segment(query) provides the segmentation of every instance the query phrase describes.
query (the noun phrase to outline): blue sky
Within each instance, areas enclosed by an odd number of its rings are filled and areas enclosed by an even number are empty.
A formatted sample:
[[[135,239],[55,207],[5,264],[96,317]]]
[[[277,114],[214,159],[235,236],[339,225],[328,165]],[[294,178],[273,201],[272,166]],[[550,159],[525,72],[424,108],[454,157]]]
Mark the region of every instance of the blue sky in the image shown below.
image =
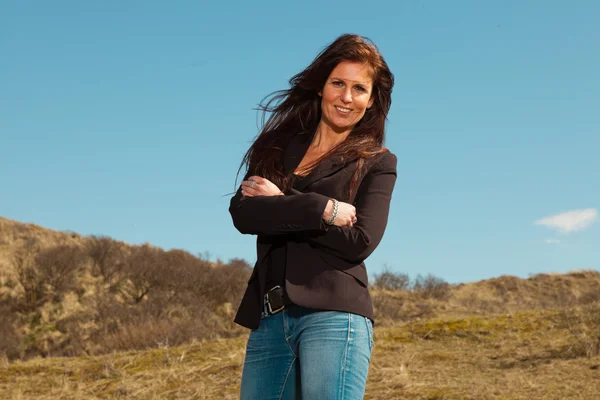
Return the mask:
[[[166,249],[181,248],[194,253],[209,252],[213,259],[245,258],[252,263],[255,259],[254,236],[240,235],[232,225],[227,209],[240,160],[257,131],[256,104],[269,92],[287,87],[287,80],[311,62],[317,52],[343,32],[364,34],[378,45],[396,78],[386,144],[398,157],[398,175],[387,232],[381,244],[366,263],[371,275],[385,268],[415,275],[431,273],[452,282],[466,282],[503,275],[527,276],[538,272],[564,272],[574,269],[600,269],[600,226],[597,214],[600,207],[600,50],[600,1],[435,1],[321,2],[241,1],[23,2],[0,0],[0,216],[54,229],[106,235],[131,243],[149,242]]]

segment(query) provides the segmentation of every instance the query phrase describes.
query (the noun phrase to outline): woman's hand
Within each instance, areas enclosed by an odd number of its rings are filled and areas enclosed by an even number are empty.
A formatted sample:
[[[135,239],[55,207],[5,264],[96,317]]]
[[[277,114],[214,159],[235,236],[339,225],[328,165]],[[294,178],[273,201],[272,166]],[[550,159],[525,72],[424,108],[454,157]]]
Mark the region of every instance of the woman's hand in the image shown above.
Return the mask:
[[[356,210],[354,206],[348,203],[338,201],[338,212],[333,224],[337,226],[348,226],[352,227],[357,221],[356,214]],[[329,200],[327,205],[323,214],[323,220],[327,222],[331,217],[333,213],[334,205],[333,200]]]
[[[257,176],[250,176],[247,181],[242,181],[241,187],[242,189],[242,193],[245,197],[264,196],[284,195],[284,193],[274,184],[267,179]]]

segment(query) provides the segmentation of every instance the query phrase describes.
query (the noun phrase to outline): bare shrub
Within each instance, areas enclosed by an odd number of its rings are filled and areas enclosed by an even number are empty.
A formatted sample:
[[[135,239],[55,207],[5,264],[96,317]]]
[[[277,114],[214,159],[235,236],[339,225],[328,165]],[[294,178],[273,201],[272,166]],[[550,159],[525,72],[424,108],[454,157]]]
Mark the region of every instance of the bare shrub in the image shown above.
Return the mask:
[[[96,300],[96,323],[100,328],[91,339],[93,343],[87,347],[95,352],[107,352],[115,350],[144,349],[166,340],[173,345],[183,344],[192,340],[239,335],[243,331],[233,323],[229,310],[232,303],[237,303],[241,298],[252,268],[243,260],[235,259],[221,266],[213,267],[210,263],[182,250],[165,251],[147,246],[140,246],[133,249],[125,264],[126,275],[135,289],[135,296],[131,297],[134,301],[127,303],[119,303],[111,300],[105,296],[99,296]]]
[[[116,275],[123,268],[123,260],[125,256],[121,245],[111,238],[104,236],[92,236],[87,245],[89,255],[92,261],[92,274],[96,276],[102,276],[106,283],[111,283]]]
[[[147,317],[141,320],[132,321],[124,324],[117,331],[110,333],[106,336],[98,339],[103,352],[121,351],[130,350],[141,350],[156,347],[159,342],[167,341],[172,345],[176,346],[189,342],[192,338],[205,339],[211,338],[213,333],[208,329],[203,329],[199,322],[192,320],[182,321],[175,323],[168,319],[159,319]]]
[[[56,322],[56,329],[60,332],[64,334],[64,340],[56,344],[52,349],[52,354],[56,356],[67,356],[69,357],[78,356],[82,354],[90,355],[88,348],[88,341],[91,330],[89,326],[89,316],[85,314],[75,314]]]
[[[382,273],[376,274],[375,273],[373,287],[378,289],[393,290],[408,290],[410,287],[410,280],[409,276],[405,273],[397,272],[393,272],[386,269]]]
[[[374,290],[372,294],[373,303],[376,318],[386,324],[392,322],[407,321],[432,316],[437,308],[435,300],[446,300],[451,296],[450,284],[430,274],[423,278],[420,274],[412,283],[407,274],[391,272],[385,269],[382,273],[376,274],[373,285]]]
[[[231,258],[227,264],[227,267],[236,269],[240,270],[244,270],[251,271],[252,267],[251,266],[246,260],[239,258],[233,258],[232,260]]]
[[[15,256],[16,283],[24,288],[24,295],[19,298],[11,297],[12,303],[1,322],[5,322],[8,315],[21,315],[12,325],[6,322],[0,329],[0,337],[5,338],[6,348],[1,348],[0,353],[13,349],[10,357],[28,358],[40,355],[64,356],[93,355],[118,350],[140,349],[150,347],[167,340],[169,344],[178,345],[197,339],[237,336],[246,331],[233,322],[233,304],[239,304],[252,270],[249,264],[240,258],[228,261],[209,262],[182,250],[167,251],[148,245],[128,247],[107,237],[86,238],[85,247],[64,244],[42,250],[36,241],[32,241]],[[26,338],[17,334],[24,329],[29,332]]]
[[[136,246],[131,249],[131,254],[126,259],[124,263],[124,273],[131,283],[131,287],[125,287],[124,292],[134,303],[138,303],[143,300],[153,286],[160,285],[161,279],[166,277],[160,273],[160,261],[159,257],[163,250],[147,245]]]
[[[392,296],[384,292],[376,292],[372,294],[372,299],[375,317],[378,322],[383,322],[384,326],[388,322],[392,322],[401,321],[405,315],[403,311],[404,298]]]
[[[16,328],[17,320],[18,316],[13,311],[7,304],[0,304],[0,356],[4,355],[6,357],[10,360],[19,358],[20,354],[19,347],[22,339]]]
[[[182,293],[188,291],[194,291],[208,284],[211,285],[212,269],[210,263],[196,257],[190,253],[182,250],[175,249],[160,254],[160,272],[162,275],[160,282],[162,288],[170,291],[174,291],[177,296]]]
[[[67,291],[77,286],[74,279],[75,272],[81,268],[87,256],[79,246],[61,245],[37,251],[34,244],[29,243],[22,251],[18,252],[15,258],[15,264],[18,280],[25,292],[25,309],[34,309],[47,300],[58,300]]]
[[[435,308],[432,300],[424,299],[407,291],[374,290],[372,294],[372,300],[377,324],[384,326],[400,322],[404,322],[422,318],[426,318],[434,315]]]
[[[189,304],[200,301],[214,308],[226,303],[236,303],[242,296],[251,272],[251,267],[242,259],[232,259],[229,263],[214,267],[208,262],[184,252],[176,253],[172,250],[166,254],[164,265],[168,265],[163,273],[170,276],[162,280],[163,288],[177,291],[176,297],[181,299],[184,297],[190,300],[194,298]],[[167,287],[167,281],[171,283]]]
[[[445,300],[449,298],[451,294],[450,285],[442,279],[435,276],[429,273],[428,275],[424,277],[420,275],[417,276],[413,285],[413,291],[417,294],[424,298],[431,298],[439,300]]]
[[[118,350],[144,349],[155,347],[157,343],[166,341],[170,344],[175,346],[197,340],[236,336],[243,332],[243,328],[236,326],[231,319],[219,314],[219,309],[214,309],[201,302],[194,305],[190,304],[171,305],[166,309],[163,303],[155,296],[151,296],[148,300],[136,305],[118,305],[113,308],[113,314],[116,322],[112,329],[107,330],[105,334],[98,334],[93,340],[102,353]]]
[[[25,296],[22,302],[22,308],[27,309],[33,309],[39,305],[44,296],[43,282],[39,277],[34,264],[35,257],[39,249],[38,241],[34,239],[29,239],[22,248],[15,252],[13,260],[17,280],[23,288]]]
[[[39,276],[47,287],[47,294],[53,296],[54,300],[57,300],[66,292],[76,287],[75,274],[83,265],[87,260],[87,255],[86,250],[78,246],[68,245],[58,245],[53,247],[40,251],[35,258],[35,262]]]
[[[207,293],[214,300],[213,304],[222,304],[227,302],[236,304],[240,301],[248,282],[251,272],[249,265],[245,262],[241,263],[239,259],[234,259],[232,263],[226,264],[222,267],[213,268],[213,285],[206,287]]]
[[[24,291],[24,297],[21,302],[23,311],[35,309],[45,301],[46,289],[45,291],[44,282],[37,270],[32,265],[22,264],[17,269],[17,278]]]

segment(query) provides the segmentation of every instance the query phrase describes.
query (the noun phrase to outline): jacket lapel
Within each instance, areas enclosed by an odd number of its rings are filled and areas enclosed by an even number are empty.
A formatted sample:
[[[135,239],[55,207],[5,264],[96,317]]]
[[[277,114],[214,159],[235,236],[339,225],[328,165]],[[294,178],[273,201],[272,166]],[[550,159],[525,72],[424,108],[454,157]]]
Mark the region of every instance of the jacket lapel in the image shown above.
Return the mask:
[[[295,189],[302,191],[312,184],[319,180],[331,175],[337,172],[346,166],[350,162],[354,159],[341,160],[340,156],[333,156],[327,158],[322,161],[304,178],[295,184]],[[286,173],[290,173],[295,170],[302,160],[312,141],[314,133],[303,132],[295,135],[290,142],[285,152],[284,167]]]

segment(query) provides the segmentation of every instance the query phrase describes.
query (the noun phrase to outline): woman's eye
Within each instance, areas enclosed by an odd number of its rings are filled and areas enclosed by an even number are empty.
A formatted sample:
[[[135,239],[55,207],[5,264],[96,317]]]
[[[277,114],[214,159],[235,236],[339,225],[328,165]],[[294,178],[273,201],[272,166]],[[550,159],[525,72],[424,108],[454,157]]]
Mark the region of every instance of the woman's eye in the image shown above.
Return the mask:
[[[356,86],[356,89],[362,92],[365,92],[366,90],[366,89],[360,86]]]
[[[339,86],[343,85],[343,83],[339,81],[335,81],[331,83],[335,86]]]

